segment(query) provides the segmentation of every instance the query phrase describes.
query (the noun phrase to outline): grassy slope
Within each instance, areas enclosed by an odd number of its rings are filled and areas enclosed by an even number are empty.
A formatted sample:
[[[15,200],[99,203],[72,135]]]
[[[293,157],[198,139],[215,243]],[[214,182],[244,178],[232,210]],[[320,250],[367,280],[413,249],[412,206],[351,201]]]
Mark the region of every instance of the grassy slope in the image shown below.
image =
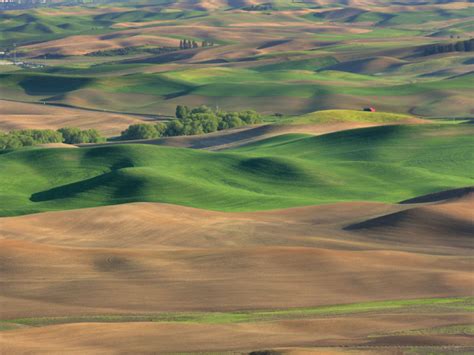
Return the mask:
[[[472,125],[387,126],[341,132],[322,136],[292,135],[279,136],[226,153],[219,153],[145,145],[127,145],[80,149],[32,149],[0,154],[0,197],[4,202],[0,209],[0,215],[13,215],[49,210],[69,209],[139,201],[157,201],[217,210],[231,211],[272,209],[332,202],[358,200],[395,202],[423,194],[472,184]]]
[[[123,101],[122,94],[135,94],[141,99],[136,102],[127,102],[128,111],[141,111],[146,104],[151,105],[158,102],[166,103],[170,98],[179,97],[183,100],[190,95],[197,95],[205,99],[238,97],[242,100],[263,100],[270,97],[277,97],[318,100],[323,104],[325,99],[341,95],[348,95],[360,98],[360,102],[371,100],[377,105],[394,105],[390,98],[395,98],[399,101],[412,100],[420,95],[427,95],[431,97],[438,97],[447,91],[467,99],[472,76],[468,74],[450,79],[433,80],[425,82],[404,84],[393,79],[376,79],[371,76],[335,71],[316,72],[303,70],[285,70],[273,72],[259,72],[251,70],[228,68],[210,68],[169,72],[162,74],[137,74],[113,76],[113,72],[107,72],[108,77],[97,77],[102,67],[98,66],[94,73],[87,71],[87,75],[78,71],[72,75],[61,75],[44,73],[18,72],[1,74],[0,98],[19,99],[29,101],[50,100],[66,103],[83,89],[93,90],[94,94],[85,99],[92,103],[87,106],[117,110],[126,109],[119,104]],[[352,104],[341,101],[340,108]],[[416,108],[428,110],[428,106],[424,104]],[[100,105],[93,102],[99,99]]]
[[[311,11],[286,13],[278,10],[288,9],[311,8],[310,4],[279,1],[277,9],[270,13],[225,11],[227,7],[209,11],[174,8],[156,6],[143,6],[119,4],[86,7],[35,9],[8,12],[0,15],[0,44],[7,49],[17,42],[20,53],[30,50],[24,44],[83,34],[108,34],[124,40],[119,46],[131,46],[135,35],[153,37],[157,35],[173,38],[194,38],[195,30],[205,26],[206,30],[195,39],[210,39],[221,46],[199,52],[194,59],[182,60],[178,66],[152,74],[156,69],[144,70],[151,65],[146,54],[133,59],[133,64],[125,57],[116,57],[113,64],[99,64],[112,59],[103,57],[87,58],[98,63],[75,67],[77,57],[42,61],[53,66],[44,70],[50,78],[25,71],[0,78],[1,97],[29,101],[49,100],[74,105],[119,111],[147,113],[170,113],[176,104],[190,101],[215,104],[231,110],[234,103],[268,113],[274,111],[292,114],[334,107],[353,108],[370,103],[385,110],[408,112],[431,116],[446,115],[463,116],[472,111],[469,98],[471,77],[449,79],[457,74],[469,71],[466,54],[452,54],[457,60],[445,61],[444,56],[408,57],[414,47],[445,40],[429,37],[435,27],[445,31],[454,31],[464,39],[468,38],[471,24],[465,19],[472,14],[472,8],[443,10],[391,11],[389,2],[386,11],[380,13],[380,7],[368,12],[370,7],[356,5],[365,10],[354,16],[334,16],[329,13],[316,14]],[[395,65],[386,70],[370,70],[375,75],[364,75],[324,69],[336,63],[367,59],[369,63],[374,56],[402,59],[407,65]],[[255,39],[250,38],[244,26],[235,26],[247,23],[261,23],[262,27]],[[218,59],[228,61],[230,66],[197,68],[192,62],[211,62]],[[327,20],[353,23],[354,33],[336,25],[329,28],[323,23]],[[44,90],[42,81],[59,81],[64,90]],[[119,24],[132,21],[142,25],[128,33]],[[276,38],[288,38],[288,43],[270,45]],[[124,95],[133,95],[133,100],[124,105]],[[272,25],[279,22],[293,24],[282,28]],[[448,22],[441,27],[440,20],[455,19],[452,24]],[[271,104],[272,100],[285,103],[280,106]],[[377,26],[366,25],[365,21],[374,22]],[[127,75],[131,71],[148,73]],[[426,22],[422,27],[418,22],[421,18]],[[102,38],[97,38],[98,49]],[[53,73],[66,75],[56,77]]]
[[[344,122],[369,122],[380,123],[393,122],[410,119],[412,117],[407,115],[379,112],[369,112],[349,110],[324,110],[310,113],[300,116],[293,117],[280,122],[284,124],[306,124],[321,123]]]
[[[105,33],[109,31],[107,28],[113,22],[101,21],[96,21],[92,18],[88,16],[48,16],[40,11],[32,10],[26,13],[16,12],[18,11],[0,14],[1,25],[0,26],[0,45],[5,46],[10,46],[14,43],[21,44],[36,41],[43,41],[56,39],[76,34],[86,34]]]
[[[372,22],[378,25],[386,26],[411,25],[427,22],[434,22],[445,21],[450,19],[469,18],[473,13],[472,7],[467,9],[457,10],[446,10],[442,11],[436,10],[425,10],[419,9],[416,11],[404,11],[381,13],[383,12],[366,12],[362,10],[360,14],[352,13],[350,16],[345,10],[338,9],[320,13],[314,13],[311,17],[320,20],[336,21],[349,23],[368,22]]]
[[[74,14],[74,10],[81,14],[81,7],[75,7],[69,12],[62,12],[61,9],[34,9],[23,11],[14,11],[0,14],[0,46],[10,46],[14,43],[18,44],[58,39],[72,35],[83,34],[98,34],[107,33],[113,31],[112,26],[116,23],[132,21],[130,22],[162,21],[179,19],[183,20],[204,15],[204,11],[152,11],[134,10],[94,14],[90,13],[81,15]]]

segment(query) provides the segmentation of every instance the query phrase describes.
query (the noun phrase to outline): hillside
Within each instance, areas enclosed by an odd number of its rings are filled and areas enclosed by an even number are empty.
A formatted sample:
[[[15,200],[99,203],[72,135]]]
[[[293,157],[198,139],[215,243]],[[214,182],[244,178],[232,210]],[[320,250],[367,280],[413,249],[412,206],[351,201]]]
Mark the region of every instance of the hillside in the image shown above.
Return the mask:
[[[361,111],[347,110],[325,110],[288,118],[266,117],[268,121],[258,124],[246,125],[242,127],[227,129],[205,134],[173,136],[166,136],[155,139],[148,139],[126,140],[114,139],[104,143],[94,144],[84,144],[83,147],[91,147],[107,145],[138,144],[149,144],[216,151],[231,149],[283,134],[302,134],[319,135],[352,129],[389,125],[408,125],[433,123],[433,121],[401,114],[383,113],[369,113]]]
[[[293,2],[285,1],[274,2],[268,10],[253,1],[146,2],[135,7],[119,2],[97,6],[56,7],[53,12],[45,7],[1,13],[0,46],[7,51],[6,60],[13,61],[15,52],[22,65],[5,65],[0,68],[0,99],[11,99],[29,102],[43,102],[124,113],[138,113],[152,115],[171,115],[177,104],[218,106],[228,111],[249,108],[267,114],[300,115],[318,110],[337,109],[360,109],[366,106],[374,106],[381,111],[428,116],[469,116],[473,111],[469,78],[458,77],[474,71],[473,52],[456,51],[425,56],[426,47],[443,48],[473,37],[472,8],[467,1],[445,2],[331,1]],[[193,42],[193,48],[179,48],[183,40]]]
[[[427,205],[393,205],[378,203],[356,202],[252,213],[216,212],[165,204],[142,203],[46,213],[0,219],[2,257],[8,257],[9,266],[1,272],[7,283],[1,290],[2,302],[0,348],[15,352],[41,350],[59,352],[65,349],[86,353],[132,351],[218,351],[223,348],[235,350],[301,346],[310,342],[312,351],[339,350],[342,342],[346,348],[365,346],[376,354],[382,344],[387,351],[401,346],[436,349],[454,344],[463,349],[472,348],[470,320],[472,275],[466,270],[472,249],[470,235],[458,233],[470,221],[469,210],[473,194],[444,193],[458,196]],[[443,226],[442,230],[425,220],[432,212]],[[186,341],[176,339],[175,334],[186,334]],[[35,280],[34,284],[16,282],[21,279]],[[393,218],[400,213],[404,218]]]
[[[9,204],[2,206],[2,215],[22,214],[48,210],[79,208],[130,202],[147,201],[165,202],[208,209],[233,211],[271,209],[343,201],[377,201],[396,202],[430,192],[471,185],[472,159],[470,155],[472,124],[442,125],[384,126],[344,131],[320,136],[291,134],[274,137],[221,153],[147,145],[118,145],[78,149],[27,149],[0,154],[1,166],[8,167],[0,172],[1,189],[0,196]]]
[[[424,121],[408,115],[379,112],[371,112],[348,110],[325,110],[321,111],[318,111],[295,117],[280,122],[283,124],[304,124],[327,123],[379,123],[383,124],[398,123],[421,123]]]
[[[73,108],[9,101],[2,100],[0,103],[0,131],[7,131],[23,129],[58,129],[64,127],[77,127],[83,129],[96,129],[106,136],[112,136],[120,134],[122,130],[126,129],[129,125],[143,122],[144,117],[139,116],[78,109]]]
[[[473,204],[474,200],[474,2],[467,0],[0,0],[0,354],[227,354],[260,355],[354,354],[383,355],[474,354]]]

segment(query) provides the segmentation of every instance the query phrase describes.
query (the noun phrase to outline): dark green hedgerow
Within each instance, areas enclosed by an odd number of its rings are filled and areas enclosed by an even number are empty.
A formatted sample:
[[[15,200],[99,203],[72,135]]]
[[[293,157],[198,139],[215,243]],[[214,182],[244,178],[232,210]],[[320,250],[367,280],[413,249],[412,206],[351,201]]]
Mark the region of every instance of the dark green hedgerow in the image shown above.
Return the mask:
[[[30,129],[20,130],[14,130],[7,133],[0,133],[0,150],[13,149],[29,146],[52,143],[65,143],[69,144],[86,143],[98,143],[105,140],[96,129],[81,130],[78,128],[67,127],[56,130],[47,129],[43,130]]]
[[[215,111],[206,106],[200,106],[191,110],[186,106],[179,105],[176,109],[176,114],[177,120],[173,120],[168,122],[161,122],[153,125],[149,124],[135,124],[130,126],[122,133],[120,138],[124,140],[145,139],[151,139],[166,136],[196,135],[214,132],[220,130],[244,126],[261,122],[261,116],[254,111],[227,112],[215,110]]]

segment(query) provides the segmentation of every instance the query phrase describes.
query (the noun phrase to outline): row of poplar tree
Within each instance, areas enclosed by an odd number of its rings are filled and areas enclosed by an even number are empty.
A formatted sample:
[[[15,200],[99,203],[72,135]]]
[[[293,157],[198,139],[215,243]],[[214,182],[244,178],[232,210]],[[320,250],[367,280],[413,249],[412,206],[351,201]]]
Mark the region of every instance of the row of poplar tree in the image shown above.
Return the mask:
[[[203,40],[200,45],[194,40],[184,39],[180,41],[179,49],[186,49],[204,47],[209,47],[214,46],[214,42]]]

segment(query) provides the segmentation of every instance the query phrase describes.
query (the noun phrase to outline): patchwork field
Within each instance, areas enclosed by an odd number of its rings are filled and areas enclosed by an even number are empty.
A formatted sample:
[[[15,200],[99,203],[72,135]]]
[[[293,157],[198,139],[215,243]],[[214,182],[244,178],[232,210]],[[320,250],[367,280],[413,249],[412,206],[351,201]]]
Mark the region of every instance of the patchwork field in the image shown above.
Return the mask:
[[[258,354],[474,354],[473,194],[474,176],[473,4],[469,1],[312,0],[308,1],[163,1],[159,0],[67,2],[57,0],[35,5],[0,4],[0,45],[0,354],[148,354],[154,353]]]
[[[474,32],[471,22],[474,11],[471,3],[465,2],[392,5],[388,2],[343,2],[322,2],[306,3],[279,1],[266,9],[260,9],[254,2],[222,3],[213,1],[212,5],[204,3],[145,4],[139,8],[119,3],[114,7],[93,5],[67,8],[8,11],[2,14],[0,45],[11,51],[15,42],[19,60],[31,63],[14,72],[1,67],[0,98],[32,102],[60,103],[84,108],[105,109],[116,112],[170,115],[177,104],[218,106],[227,110],[251,108],[264,113],[300,114],[323,109],[359,109],[365,106],[375,106],[382,111],[416,114],[426,116],[468,116],[474,112],[472,101],[472,73],[474,65],[472,52],[451,51],[425,56],[427,46],[470,40]],[[195,40],[197,48],[179,49],[181,39]],[[1,124],[3,131],[11,126]]]

